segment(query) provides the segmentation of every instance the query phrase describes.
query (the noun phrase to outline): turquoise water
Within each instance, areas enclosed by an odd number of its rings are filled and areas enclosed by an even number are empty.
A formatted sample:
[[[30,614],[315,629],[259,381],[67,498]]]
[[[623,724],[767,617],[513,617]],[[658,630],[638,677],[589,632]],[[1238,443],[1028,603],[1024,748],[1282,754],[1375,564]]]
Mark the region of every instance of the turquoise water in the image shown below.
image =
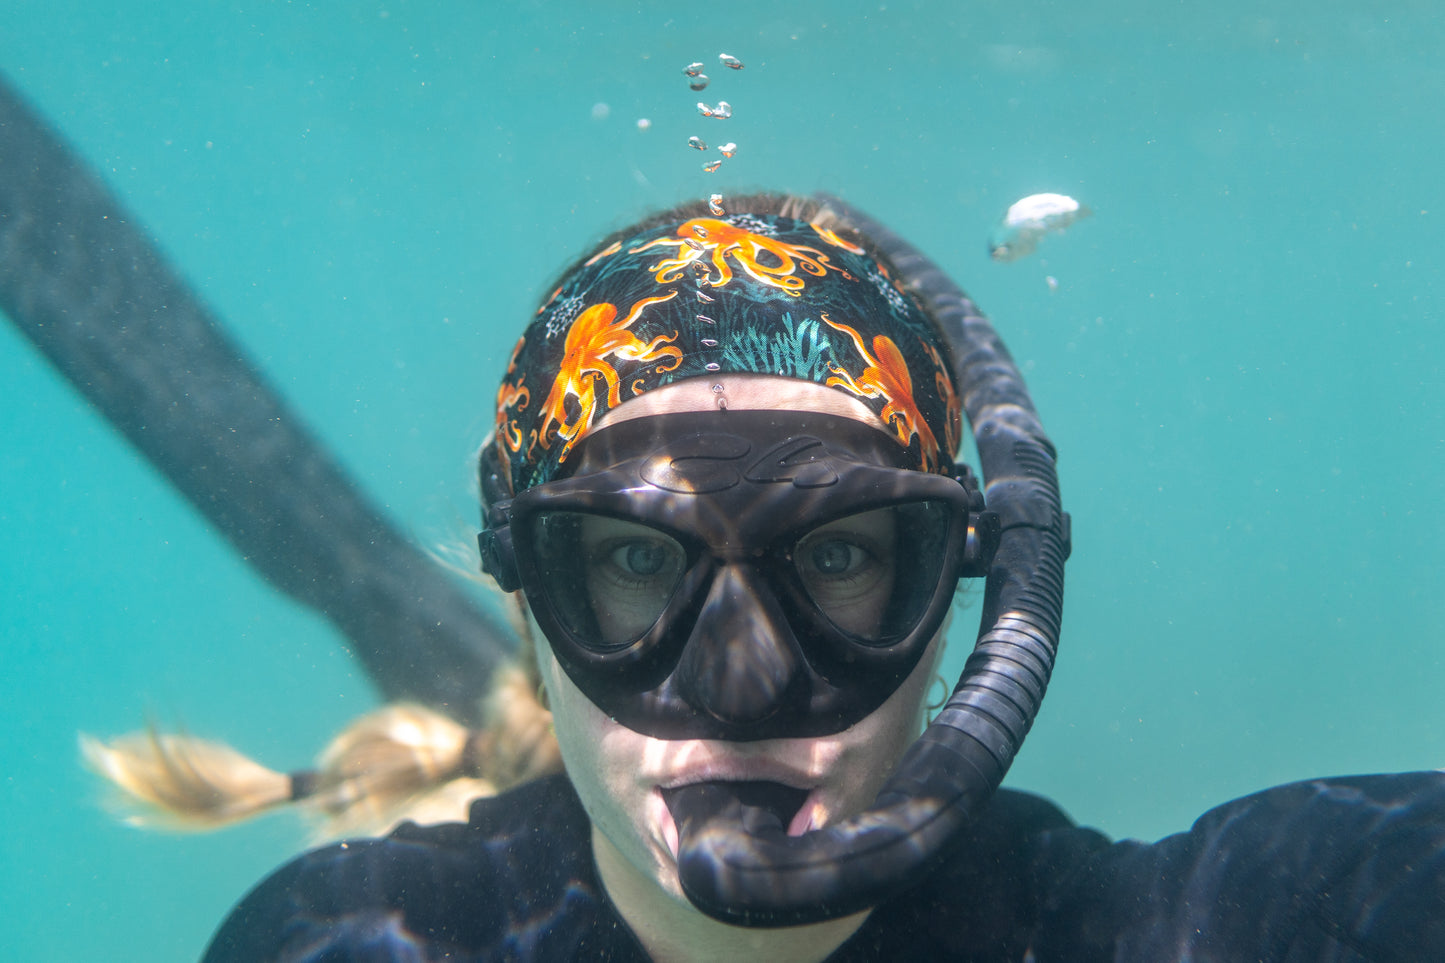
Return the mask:
[[[11,0],[0,11],[0,67],[103,174],[271,378],[379,502],[424,543],[467,536],[474,519],[470,461],[517,330],[551,275],[595,237],[652,207],[746,186],[833,191],[874,213],[939,260],[980,301],[1016,353],[1057,447],[1075,537],[1063,648],[1049,700],[1009,782],[1052,795],[1079,819],[1118,835],[1151,838],[1185,826],[1207,806],[1265,785],[1312,775],[1445,766],[1445,592],[1445,405],[1441,405],[1445,268],[1442,182],[1445,22],[1434,4],[886,4],[482,4],[478,3],[120,4]],[[0,957],[163,961],[194,957],[232,901],[302,844],[302,829],[284,817],[200,838],[142,833],[114,822],[77,760],[75,732],[115,734],[155,717],[230,742],[278,767],[301,767],[336,729],[375,700],[329,626],[266,589],[10,327],[0,327],[0,549],[1,903],[10,911]],[[1012,200],[1041,190],[1074,194],[1096,214],[1013,265],[987,259],[986,237]],[[746,62],[693,96],[679,70],[723,50]],[[704,175],[688,134],[740,145],[718,173]],[[729,99],[736,115],[724,124],[696,116],[697,99]],[[970,631],[960,618],[949,670],[958,672]]]

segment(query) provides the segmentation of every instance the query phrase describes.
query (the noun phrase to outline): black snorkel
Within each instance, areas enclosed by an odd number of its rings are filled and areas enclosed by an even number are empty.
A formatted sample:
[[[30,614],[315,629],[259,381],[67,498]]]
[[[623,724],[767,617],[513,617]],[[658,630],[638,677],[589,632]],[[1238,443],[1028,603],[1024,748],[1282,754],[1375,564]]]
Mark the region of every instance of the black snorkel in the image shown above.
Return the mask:
[[[703,913],[733,924],[764,927],[807,924],[844,916],[877,904],[908,887],[949,857],[950,845],[998,787],[1034,721],[1050,677],[1060,633],[1064,563],[1070,551],[1069,518],[1061,510],[1054,449],[1044,433],[1022,377],[989,321],[937,265],[886,228],[834,197],[819,198],[870,239],[906,287],[918,297],[949,343],[952,364],[981,458],[989,510],[1001,516],[1002,537],[988,578],[978,641],[949,700],[905,756],[869,810],[847,821],[790,838],[777,816],[714,783],[682,788],[668,800],[680,832],[679,875],[687,896]]]

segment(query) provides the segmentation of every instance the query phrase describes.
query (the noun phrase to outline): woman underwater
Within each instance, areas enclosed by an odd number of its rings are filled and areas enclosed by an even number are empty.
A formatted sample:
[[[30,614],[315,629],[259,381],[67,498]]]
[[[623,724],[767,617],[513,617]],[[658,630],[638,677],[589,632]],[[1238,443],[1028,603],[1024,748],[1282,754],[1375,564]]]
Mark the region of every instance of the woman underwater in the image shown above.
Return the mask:
[[[962,349],[940,319],[939,299],[915,299],[915,282],[933,266],[883,249],[835,206],[780,196],[733,201],[724,215],[700,205],[665,212],[610,236],[565,273],[519,340],[498,397],[496,433],[482,452],[483,565],[505,591],[519,592],[541,632],[534,655],[565,769],[475,803],[466,824],[403,825],[387,837],[343,843],[299,857],[249,894],[216,934],[206,959],[1009,960],[1445,960],[1445,774],[1425,773],[1323,780],[1278,787],[1210,811],[1189,831],[1154,844],[1116,843],[1074,825],[1049,801],[996,787],[1037,710],[1053,659],[1068,533],[1052,482],[1052,456],[1003,349],[985,336]],[[949,607],[961,578],[987,576],[983,635],[958,690],[922,740],[927,694],[941,655]],[[956,457],[965,407],[985,455],[989,505]],[[527,702],[531,688],[511,677],[508,700]]]

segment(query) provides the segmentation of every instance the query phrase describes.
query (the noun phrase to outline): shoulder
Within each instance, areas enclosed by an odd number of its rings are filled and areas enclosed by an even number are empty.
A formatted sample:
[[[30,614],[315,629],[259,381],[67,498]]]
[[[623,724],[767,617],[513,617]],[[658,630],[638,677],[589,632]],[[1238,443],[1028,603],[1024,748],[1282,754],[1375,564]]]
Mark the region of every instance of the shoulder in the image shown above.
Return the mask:
[[[1051,839],[1055,850],[1068,845],[1084,854],[1108,847],[1108,839],[1093,831],[1077,828],[1053,802],[1027,793],[1000,789],[939,865],[925,880],[876,908],[856,934],[829,959],[831,963],[884,959],[944,959],[965,961],[1016,961],[1024,958],[1038,914],[1038,864],[1043,855],[1041,845]]]
[[[1408,960],[1445,957],[1445,773],[1427,772],[1320,779],[1280,786],[1230,802],[1203,815],[1189,831],[1151,844],[1124,842],[1070,859],[1055,859],[1044,902],[1037,959],[1108,960]]]
[[[570,958],[613,919],[593,873],[586,816],[566,779],[556,777],[527,784],[501,796],[475,802],[468,823],[422,827],[407,823],[387,837],[341,843],[303,855],[263,882],[240,903],[213,938],[207,961],[348,958],[422,959],[441,955],[464,959]]]

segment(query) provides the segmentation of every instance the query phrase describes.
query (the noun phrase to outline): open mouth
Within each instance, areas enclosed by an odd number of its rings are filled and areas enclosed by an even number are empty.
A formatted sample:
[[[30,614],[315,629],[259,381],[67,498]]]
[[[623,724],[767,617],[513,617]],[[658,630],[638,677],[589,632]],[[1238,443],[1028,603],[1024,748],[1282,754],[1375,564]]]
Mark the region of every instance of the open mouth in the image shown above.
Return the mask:
[[[685,833],[685,828],[691,821],[733,810],[733,815],[749,830],[771,828],[774,820],[778,829],[787,831],[809,796],[811,791],[769,781],[707,781],[661,790],[662,795],[679,829]]]

